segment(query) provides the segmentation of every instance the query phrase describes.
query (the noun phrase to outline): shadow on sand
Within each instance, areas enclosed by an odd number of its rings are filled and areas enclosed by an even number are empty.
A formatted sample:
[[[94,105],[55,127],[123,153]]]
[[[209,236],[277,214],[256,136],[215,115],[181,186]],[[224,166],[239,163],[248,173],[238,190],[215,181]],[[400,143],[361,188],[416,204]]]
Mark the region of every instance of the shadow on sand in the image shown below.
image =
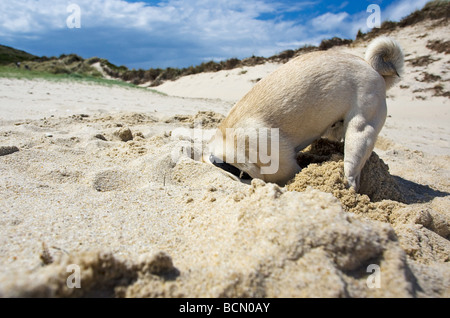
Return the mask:
[[[438,197],[442,197],[449,196],[450,193],[434,189],[426,185],[419,184],[402,178],[398,176],[391,176],[397,183],[401,191],[405,197],[406,204],[422,203],[431,202],[434,198]]]

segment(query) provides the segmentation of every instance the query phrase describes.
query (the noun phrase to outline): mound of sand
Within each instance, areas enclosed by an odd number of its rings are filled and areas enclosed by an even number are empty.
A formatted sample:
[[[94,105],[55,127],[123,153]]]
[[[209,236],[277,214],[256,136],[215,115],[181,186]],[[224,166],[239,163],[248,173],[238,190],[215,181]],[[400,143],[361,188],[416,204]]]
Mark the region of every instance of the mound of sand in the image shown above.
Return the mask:
[[[359,193],[356,193],[353,188],[349,189],[346,183],[344,173],[344,166],[343,143],[329,141],[325,139],[320,139],[303,151],[298,154],[298,163],[303,168],[301,172],[297,174],[295,178],[288,183],[287,189],[291,191],[297,191],[301,192],[310,187],[332,194],[339,200],[345,209],[347,211],[359,214],[374,215],[378,220],[387,221],[388,218],[385,211],[388,206],[383,200],[398,201],[390,203],[391,208],[399,206],[399,202],[405,202],[404,196],[396,180],[390,175],[388,166],[380,159],[376,153],[372,154],[362,170]],[[381,207],[381,211],[376,211]]]
[[[0,209],[6,212],[1,224],[3,237],[8,238],[2,246],[0,282],[0,296],[95,296],[138,297],[374,297],[449,296],[450,285],[448,197],[437,197],[431,201],[411,204],[411,194],[390,175],[387,165],[373,153],[364,171],[363,186],[367,194],[357,194],[346,188],[343,176],[341,145],[320,140],[298,157],[305,167],[286,188],[255,179],[249,184],[233,181],[219,169],[184,156],[183,147],[196,145],[190,137],[170,133],[174,123],[138,114],[118,114],[44,119],[10,126],[6,141],[20,150],[0,157],[1,191]],[[69,288],[67,282],[71,277],[70,265],[77,265],[80,270],[81,289]],[[221,120],[218,114],[201,114],[186,117],[185,125],[190,125],[201,117],[213,125]],[[371,264],[381,268],[381,288],[370,288]],[[125,128],[131,132],[132,140],[124,141],[115,133]]]

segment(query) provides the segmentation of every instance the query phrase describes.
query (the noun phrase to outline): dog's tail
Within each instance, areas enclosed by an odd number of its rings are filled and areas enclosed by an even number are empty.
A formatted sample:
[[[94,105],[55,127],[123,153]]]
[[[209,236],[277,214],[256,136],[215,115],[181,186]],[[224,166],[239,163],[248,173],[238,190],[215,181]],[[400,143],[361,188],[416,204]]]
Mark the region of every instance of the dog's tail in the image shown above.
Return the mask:
[[[386,37],[378,37],[369,44],[365,56],[365,60],[380,74],[384,77],[386,84],[386,90],[388,90],[398,82],[403,71],[404,61],[404,56],[400,45],[393,39]]]

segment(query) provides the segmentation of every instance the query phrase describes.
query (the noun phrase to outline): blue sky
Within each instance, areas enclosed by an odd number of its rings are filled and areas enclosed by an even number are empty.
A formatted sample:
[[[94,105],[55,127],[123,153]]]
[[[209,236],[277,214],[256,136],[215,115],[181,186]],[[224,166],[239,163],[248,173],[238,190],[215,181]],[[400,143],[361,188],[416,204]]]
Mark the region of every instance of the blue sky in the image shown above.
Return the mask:
[[[131,68],[170,67],[185,67],[211,60],[222,60],[234,57],[243,58],[253,55],[270,56],[287,49],[294,49],[306,44],[318,45],[321,40],[335,36],[354,39],[358,30],[368,31],[367,20],[370,14],[366,8],[371,4],[380,5],[382,21],[387,20],[397,21],[415,10],[423,7],[427,0],[386,0],[334,1],[311,0],[303,1],[281,0],[196,0],[185,1],[177,0],[144,1],[128,0],[0,0],[0,44],[15,47],[37,55],[56,56],[62,54],[76,53],[85,58],[96,56],[109,59],[113,63]],[[66,21],[71,14],[67,9],[70,4],[75,4],[80,8],[81,28],[68,28]]]

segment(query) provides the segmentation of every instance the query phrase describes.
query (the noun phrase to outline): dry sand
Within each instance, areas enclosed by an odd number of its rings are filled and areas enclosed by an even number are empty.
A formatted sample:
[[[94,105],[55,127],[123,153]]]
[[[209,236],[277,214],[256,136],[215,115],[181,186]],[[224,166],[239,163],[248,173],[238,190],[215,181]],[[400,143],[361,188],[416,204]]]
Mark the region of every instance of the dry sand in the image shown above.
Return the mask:
[[[390,116],[364,171],[361,194],[354,193],[344,186],[341,145],[321,140],[299,155],[299,162],[306,167],[284,188],[257,180],[250,184],[235,182],[214,167],[183,156],[183,148],[192,145],[192,137],[174,129],[182,127],[190,130],[200,123],[209,130],[201,140],[205,139],[232,106],[231,99],[214,99],[162,96],[149,91],[75,83],[0,79],[0,292],[2,296],[230,297],[450,297],[450,122],[448,97],[436,97],[428,87],[437,83],[426,83],[413,79],[424,69],[407,62],[403,84],[410,87],[391,90],[388,102]],[[440,78],[447,91],[449,56],[425,49],[423,44],[442,33],[420,26],[420,32],[410,27],[397,35],[410,59],[426,54],[439,59],[426,69]],[[81,288],[70,289],[66,285],[70,263],[81,267]],[[371,263],[381,268],[381,288],[369,288]],[[213,79],[200,85],[208,98],[218,85]],[[234,77],[246,82],[255,75],[249,70]],[[194,143],[193,154],[202,151],[202,143]],[[357,54],[363,52],[363,46],[354,48]],[[189,80],[197,86],[196,77]]]
[[[281,66],[281,64],[273,63],[264,63],[266,64],[249,67],[243,67],[230,70],[214,72],[215,73],[202,73],[194,75],[185,76],[175,81],[168,81],[157,87],[156,90],[174,96],[178,96],[196,98],[201,98],[220,99],[226,101],[236,102],[246,94],[258,81],[271,73]]]

